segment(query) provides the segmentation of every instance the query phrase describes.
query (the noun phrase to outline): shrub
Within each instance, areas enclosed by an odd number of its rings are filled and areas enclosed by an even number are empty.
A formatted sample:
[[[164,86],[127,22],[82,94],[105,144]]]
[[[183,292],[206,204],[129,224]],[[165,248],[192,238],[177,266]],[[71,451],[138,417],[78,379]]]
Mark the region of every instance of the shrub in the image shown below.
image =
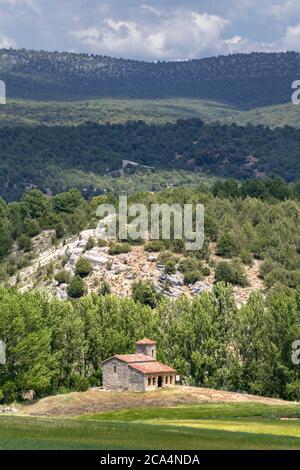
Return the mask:
[[[4,383],[2,387],[2,400],[6,403],[10,403],[14,402],[17,398],[17,388],[14,382],[12,381],[8,381]]]
[[[70,377],[70,388],[78,392],[83,392],[88,390],[89,388],[89,382],[87,378],[79,375],[77,374],[72,374]]]
[[[179,265],[179,271],[184,274],[185,273],[190,271],[194,271],[198,270],[201,266],[201,265],[200,261],[193,257],[189,257],[187,258],[182,260]]]
[[[118,243],[110,246],[109,251],[109,255],[115,255],[129,253],[131,250],[131,246],[127,243]]]
[[[186,272],[184,276],[184,282],[186,285],[190,285],[194,284],[203,278],[202,277],[200,270],[196,270],[194,271]]]
[[[68,294],[70,298],[74,298],[74,299],[82,297],[86,292],[86,288],[83,279],[79,276],[74,276],[70,282],[68,289]]]
[[[243,249],[240,254],[241,259],[243,264],[250,266],[251,266],[253,262],[253,257],[249,250]]]
[[[54,277],[54,278],[58,283],[59,285],[64,284],[68,284],[70,281],[70,276],[69,272],[65,270],[60,270]]]
[[[85,247],[86,250],[88,251],[94,248],[95,246],[95,240],[91,237],[90,237],[87,242],[86,246]]]
[[[107,281],[103,281],[100,287],[99,291],[99,295],[102,296],[108,295],[111,294],[111,289],[110,285]]]
[[[99,239],[98,242],[98,247],[105,247],[107,246],[107,242],[105,240],[101,239]]]
[[[170,261],[174,263],[178,262],[177,261],[177,257],[172,253],[168,251],[165,251],[161,253],[158,259],[158,262],[162,264],[166,265],[166,263]]]
[[[93,269],[92,266],[91,262],[87,259],[83,257],[80,257],[76,264],[75,270],[75,274],[81,277],[85,277],[89,275]]]
[[[28,235],[24,234],[20,236],[18,240],[18,247],[19,249],[25,251],[23,252],[27,252],[31,251],[32,247],[32,243],[31,239]]]
[[[217,254],[224,257],[231,258],[239,253],[239,247],[236,238],[231,234],[227,232],[226,232],[218,239],[217,244]]]
[[[56,224],[55,229],[56,238],[59,239],[63,238],[66,232],[66,230],[64,224],[60,222],[61,223]]]
[[[176,272],[176,264],[174,260],[170,260],[165,263],[165,273],[169,275],[175,274]]]
[[[211,272],[209,268],[208,267],[204,267],[202,270],[202,272],[203,276],[207,277],[210,276]]]
[[[218,264],[216,271],[215,278],[216,282],[224,282],[244,287],[248,285],[248,281],[245,274],[244,268],[240,262],[236,261],[230,262],[223,261]]]
[[[164,243],[159,240],[154,240],[150,241],[145,245],[144,250],[148,252],[159,252],[163,250],[164,248]]]
[[[133,282],[132,289],[132,296],[135,302],[140,302],[141,304],[150,306],[152,308],[156,307],[161,297],[159,293],[157,293],[154,284],[150,281],[140,281]]]

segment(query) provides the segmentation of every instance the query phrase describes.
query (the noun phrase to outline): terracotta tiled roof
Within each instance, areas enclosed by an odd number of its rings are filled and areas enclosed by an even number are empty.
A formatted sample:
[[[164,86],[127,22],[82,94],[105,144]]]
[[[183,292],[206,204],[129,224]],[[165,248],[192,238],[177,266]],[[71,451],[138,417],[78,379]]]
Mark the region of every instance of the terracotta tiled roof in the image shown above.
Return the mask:
[[[170,367],[155,361],[151,362],[143,363],[134,363],[130,364],[130,367],[141,372],[145,374],[166,373],[177,373],[175,372],[177,371]]]
[[[145,338],[136,342],[137,345],[152,345],[156,344],[156,341],[151,340],[147,338]]]
[[[129,354],[127,355],[115,355],[114,358],[116,358],[122,361],[129,363],[151,362],[155,361],[155,359],[149,356],[142,354]]]

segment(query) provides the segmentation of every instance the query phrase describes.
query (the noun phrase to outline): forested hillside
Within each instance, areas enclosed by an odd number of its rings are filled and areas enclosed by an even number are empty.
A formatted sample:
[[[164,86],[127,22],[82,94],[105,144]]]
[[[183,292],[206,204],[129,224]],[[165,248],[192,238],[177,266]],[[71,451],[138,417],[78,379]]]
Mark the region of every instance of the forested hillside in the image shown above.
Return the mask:
[[[178,169],[202,171],[209,175],[216,175],[243,179],[255,176],[270,176],[279,175],[289,181],[296,180],[300,177],[300,131],[290,127],[272,130],[259,126],[238,127],[237,125],[205,124],[202,120],[180,120],[173,124],[157,125],[147,125],[143,122],[129,122],[123,125],[99,125],[91,123],[76,127],[34,127],[4,128],[0,130],[0,195],[9,200],[17,198],[29,187],[35,185],[41,189],[60,190],[66,189],[49,180],[49,174],[67,170],[79,170],[87,173],[117,175],[122,167],[122,160],[129,160],[156,169]]]
[[[207,99],[227,103],[245,108],[249,108],[289,102],[291,97],[291,83],[300,76],[300,54],[295,52],[269,54],[263,53],[240,54],[180,62],[167,62],[149,63],[94,55],[22,50],[4,50],[0,51],[0,79],[7,81],[8,98],[21,98],[37,100],[55,100],[105,97],[140,98],[156,98],[179,97]]]

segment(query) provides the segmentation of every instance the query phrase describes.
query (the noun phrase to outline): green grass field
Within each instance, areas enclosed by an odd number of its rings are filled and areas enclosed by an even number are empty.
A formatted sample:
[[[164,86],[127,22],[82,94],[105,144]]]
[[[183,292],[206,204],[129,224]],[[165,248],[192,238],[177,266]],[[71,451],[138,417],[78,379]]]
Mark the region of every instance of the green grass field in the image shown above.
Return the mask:
[[[246,404],[208,404],[169,408],[153,408],[124,410],[83,416],[69,419],[61,418],[38,418],[14,416],[0,417],[0,449],[110,449],[168,449],[183,450],[194,449],[201,450],[230,449],[234,450],[257,449],[300,449],[300,405],[276,406],[248,403]]]

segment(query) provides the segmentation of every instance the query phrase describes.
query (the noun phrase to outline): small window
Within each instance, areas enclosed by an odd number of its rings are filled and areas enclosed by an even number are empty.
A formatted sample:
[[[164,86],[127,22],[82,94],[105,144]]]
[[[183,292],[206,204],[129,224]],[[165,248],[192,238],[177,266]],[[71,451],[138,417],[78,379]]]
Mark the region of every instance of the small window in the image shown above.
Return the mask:
[[[153,381],[153,386],[155,386],[156,382],[156,378],[154,376]]]
[[[148,378],[148,386],[151,386],[151,378]]]
[[[153,348],[151,352],[152,356],[153,358],[154,356],[154,352]]]
[[[168,377],[165,378],[165,383],[168,384]]]
[[[172,384],[173,378],[174,377],[170,376],[170,384]]]
[[[117,366],[114,366],[114,373],[117,373]]]

